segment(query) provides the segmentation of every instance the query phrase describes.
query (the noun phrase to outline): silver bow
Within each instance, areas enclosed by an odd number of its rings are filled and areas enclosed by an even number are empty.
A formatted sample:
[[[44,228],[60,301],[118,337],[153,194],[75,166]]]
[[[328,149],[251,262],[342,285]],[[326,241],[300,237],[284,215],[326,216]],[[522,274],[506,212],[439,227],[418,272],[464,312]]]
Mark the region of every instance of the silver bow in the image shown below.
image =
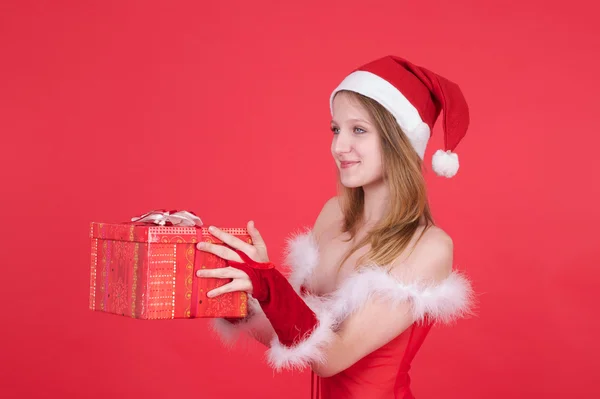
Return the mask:
[[[180,211],[173,213],[166,211],[155,210],[147,213],[141,216],[132,218],[131,222],[141,222],[152,223],[163,226],[168,222],[175,226],[202,226],[203,224],[200,218],[187,211]]]

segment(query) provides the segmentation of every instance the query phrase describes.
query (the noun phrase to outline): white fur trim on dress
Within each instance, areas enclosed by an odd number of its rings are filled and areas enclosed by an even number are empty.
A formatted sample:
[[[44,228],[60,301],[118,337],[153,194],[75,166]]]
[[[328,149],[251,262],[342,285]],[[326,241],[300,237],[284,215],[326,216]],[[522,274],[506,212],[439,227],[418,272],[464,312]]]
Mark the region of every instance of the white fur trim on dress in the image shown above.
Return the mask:
[[[225,346],[232,347],[237,341],[242,334],[247,334],[251,336],[263,336],[272,331],[272,327],[269,321],[266,317],[258,301],[250,295],[248,295],[248,315],[243,319],[236,322],[235,324],[221,318],[216,318],[211,320],[211,325],[213,330],[219,337]]]
[[[291,267],[291,273],[288,279],[290,283],[297,293],[299,293],[301,285],[309,280],[315,268],[318,264],[319,257],[318,246],[311,229],[307,229],[303,232],[297,233],[288,238],[285,250],[285,264]]]
[[[361,270],[353,274],[333,293],[331,303],[331,311],[338,320],[342,320],[357,310],[367,301],[371,298],[380,298],[390,302],[391,307],[406,301],[410,302],[412,314],[416,322],[423,322],[426,315],[429,320],[447,323],[462,317],[469,313],[472,296],[471,286],[466,278],[455,271],[443,280],[435,284],[417,283],[406,283],[396,279],[379,266],[372,266]]]
[[[469,314],[472,303],[473,295],[471,285],[467,278],[457,271],[453,271],[450,275],[440,282],[430,283],[419,281],[401,280],[389,274],[384,267],[375,265],[363,268],[347,277],[337,290],[330,294],[324,303],[338,323],[358,309],[370,298],[374,296],[390,300],[394,303],[398,303],[408,300],[411,304],[413,315],[416,321],[422,321],[427,314],[429,319],[446,323]],[[298,235],[289,240],[289,245],[296,256],[289,259],[296,285],[308,284],[308,279],[318,262],[318,246],[310,230],[303,235]],[[306,254],[306,258],[303,262],[301,254]]]

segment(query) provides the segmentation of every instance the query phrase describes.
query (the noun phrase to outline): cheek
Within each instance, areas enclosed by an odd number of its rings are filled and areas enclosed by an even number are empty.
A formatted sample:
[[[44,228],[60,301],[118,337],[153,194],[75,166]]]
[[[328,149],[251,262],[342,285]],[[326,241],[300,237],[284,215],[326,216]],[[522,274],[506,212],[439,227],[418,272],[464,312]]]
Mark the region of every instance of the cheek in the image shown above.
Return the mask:
[[[380,148],[379,143],[373,143],[369,147],[364,150],[368,152],[368,154],[364,154],[364,158],[371,173],[376,174],[381,174],[383,167],[382,153]]]
[[[370,164],[375,165],[381,163],[381,150],[378,142],[372,143],[372,142],[367,143],[359,149],[362,157],[368,160]]]

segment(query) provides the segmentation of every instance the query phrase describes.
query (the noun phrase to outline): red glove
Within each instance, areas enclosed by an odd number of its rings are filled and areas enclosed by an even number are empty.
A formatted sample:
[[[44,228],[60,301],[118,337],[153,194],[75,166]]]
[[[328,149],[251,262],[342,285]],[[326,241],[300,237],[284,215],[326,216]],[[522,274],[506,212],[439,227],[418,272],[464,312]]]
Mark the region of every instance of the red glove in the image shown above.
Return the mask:
[[[230,266],[243,271],[249,276],[253,286],[252,296],[257,300],[274,329],[281,343],[286,346],[293,346],[303,339],[306,335],[310,335],[318,324],[316,315],[296,292],[286,278],[270,263],[260,263],[250,259],[244,252],[236,250],[244,262],[227,261]]]

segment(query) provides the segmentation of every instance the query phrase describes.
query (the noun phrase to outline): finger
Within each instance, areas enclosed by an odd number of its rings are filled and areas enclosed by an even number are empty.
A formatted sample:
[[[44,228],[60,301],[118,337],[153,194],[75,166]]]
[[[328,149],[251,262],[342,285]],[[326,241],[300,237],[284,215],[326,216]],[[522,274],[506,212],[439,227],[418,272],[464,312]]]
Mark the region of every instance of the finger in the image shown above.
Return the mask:
[[[236,279],[243,278],[247,275],[244,272],[238,269],[229,266],[227,267],[218,268],[212,269],[201,269],[196,272],[196,277],[213,278],[229,278]]]
[[[255,247],[266,247],[265,243],[262,237],[259,232],[256,228],[253,221],[249,221],[247,227],[248,232],[250,236]]]
[[[241,257],[233,250],[222,245],[215,244],[206,242],[199,242],[196,247],[200,250],[211,253],[217,256],[226,260],[230,260],[239,262],[243,262],[242,261]]]
[[[216,237],[222,241],[226,244],[247,254],[252,253],[254,249],[253,245],[247,243],[238,238],[223,231],[213,226],[209,226],[209,232]]]
[[[249,289],[247,280],[240,279],[236,279],[229,283],[219,287],[212,290],[207,293],[207,297],[211,298],[220,295],[231,292],[243,291],[247,291]]]

